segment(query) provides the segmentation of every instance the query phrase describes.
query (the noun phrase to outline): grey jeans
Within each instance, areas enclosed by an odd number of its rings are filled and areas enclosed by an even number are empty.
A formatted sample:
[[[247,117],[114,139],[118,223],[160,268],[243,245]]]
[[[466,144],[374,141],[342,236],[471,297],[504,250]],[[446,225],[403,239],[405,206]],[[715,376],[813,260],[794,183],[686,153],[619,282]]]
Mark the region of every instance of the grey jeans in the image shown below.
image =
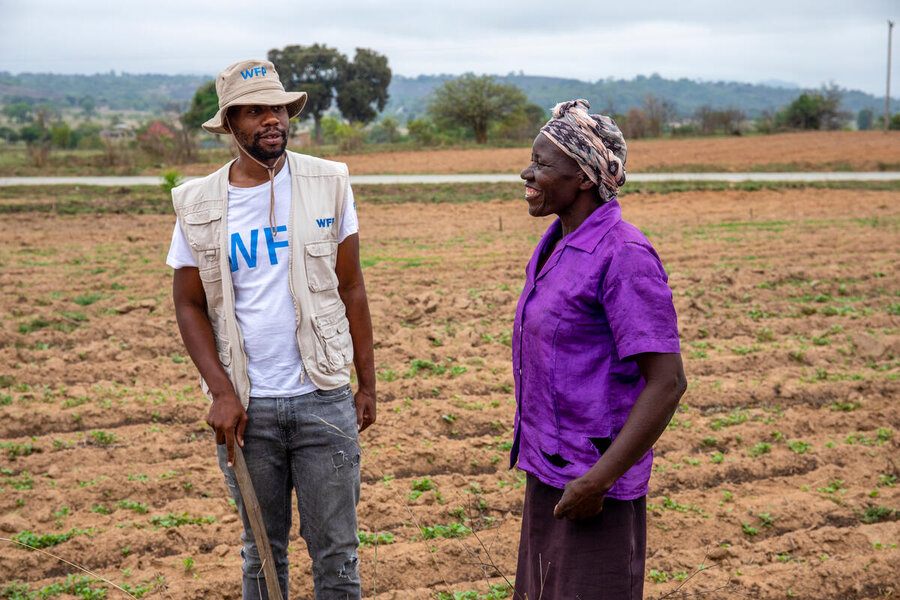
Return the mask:
[[[357,424],[354,400],[349,385],[334,390],[318,391],[292,398],[251,398],[242,451],[261,507],[284,599],[288,600],[288,565],[287,550],[291,525],[291,492],[296,492],[300,521],[300,534],[306,542],[312,560],[316,600],[360,599],[360,581],[358,571],[357,507],[360,487],[360,451],[357,441]],[[243,600],[268,600],[260,558],[232,468],[228,467],[225,444],[217,448],[218,462],[244,524],[242,556],[243,560]]]

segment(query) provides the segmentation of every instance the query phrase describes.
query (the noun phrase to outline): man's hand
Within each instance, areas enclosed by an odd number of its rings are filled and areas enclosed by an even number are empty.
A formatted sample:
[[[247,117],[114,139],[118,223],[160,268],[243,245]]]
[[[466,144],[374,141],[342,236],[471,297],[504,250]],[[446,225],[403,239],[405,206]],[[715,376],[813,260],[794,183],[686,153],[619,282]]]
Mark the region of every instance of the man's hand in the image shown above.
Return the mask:
[[[207,423],[215,430],[217,444],[227,444],[228,466],[233,466],[235,436],[239,445],[243,446],[243,436],[247,421],[247,416],[219,359],[212,325],[208,317],[205,293],[197,267],[183,267],[174,271],[173,298],[177,322],[186,347],[195,365],[211,391],[213,402],[208,412]]]
[[[359,384],[355,397],[358,431],[362,431],[375,422],[376,416],[376,406],[374,352],[371,318],[359,258],[359,235],[355,233],[348,236],[338,247],[335,270],[338,278],[338,292],[346,309],[354,355],[354,364]]]
[[[207,417],[207,423],[215,430],[217,445],[225,444],[227,452],[227,465],[231,468],[234,464],[234,446],[235,442],[243,448],[244,442],[243,436],[249,417],[235,394],[231,393],[216,398],[210,407]]]
[[[357,415],[358,431],[361,432],[376,421],[376,401],[374,392],[359,390],[355,395],[354,399],[356,408]]]
[[[572,480],[567,483],[562,497],[554,508],[554,517],[558,519],[580,520],[598,515],[602,511],[604,496],[608,490],[591,482],[586,475]]]

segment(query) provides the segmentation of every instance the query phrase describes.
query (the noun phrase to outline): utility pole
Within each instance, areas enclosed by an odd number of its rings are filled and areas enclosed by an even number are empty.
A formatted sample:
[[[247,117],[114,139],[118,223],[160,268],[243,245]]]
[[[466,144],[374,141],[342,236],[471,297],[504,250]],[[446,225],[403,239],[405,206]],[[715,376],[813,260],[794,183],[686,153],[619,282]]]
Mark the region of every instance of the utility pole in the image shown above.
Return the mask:
[[[887,67],[887,83],[885,108],[884,125],[884,132],[887,133],[889,129],[890,113],[890,85],[891,63],[891,46],[892,30],[895,22],[889,19],[888,24],[889,28],[888,33],[888,44]]]

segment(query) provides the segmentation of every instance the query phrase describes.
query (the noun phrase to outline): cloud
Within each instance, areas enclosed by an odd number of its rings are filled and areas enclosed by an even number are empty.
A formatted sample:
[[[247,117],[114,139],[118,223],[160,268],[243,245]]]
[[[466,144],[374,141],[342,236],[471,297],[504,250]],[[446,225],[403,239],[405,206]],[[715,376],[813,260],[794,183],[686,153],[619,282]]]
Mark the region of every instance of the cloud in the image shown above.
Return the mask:
[[[828,81],[877,93],[883,86],[886,51],[886,18],[899,7],[895,2],[881,0],[870,2],[760,0],[752,4],[712,0],[675,2],[655,0],[555,8],[535,0],[512,2],[458,0],[451,4],[429,0],[300,2],[283,0],[254,4],[232,0],[131,1],[112,5],[102,0],[32,0],[7,6],[0,27],[0,70],[92,73],[105,71],[203,73],[212,75],[227,64],[243,58],[264,56],[270,48],[320,42],[352,55],[356,47],[370,47],[388,56],[393,72],[406,75],[473,72],[502,74],[511,71],[594,80],[611,76],[625,78],[656,72],[663,76],[746,81],[778,79],[813,87]]]

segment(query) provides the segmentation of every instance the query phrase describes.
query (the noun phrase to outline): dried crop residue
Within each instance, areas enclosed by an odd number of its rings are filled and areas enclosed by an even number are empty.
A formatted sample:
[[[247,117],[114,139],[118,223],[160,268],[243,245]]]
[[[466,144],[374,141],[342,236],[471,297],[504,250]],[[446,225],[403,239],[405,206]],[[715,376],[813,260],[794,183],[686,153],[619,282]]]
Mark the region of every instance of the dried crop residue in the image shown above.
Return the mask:
[[[661,442],[651,483],[646,597],[659,599],[704,565],[680,592],[719,591],[708,597],[875,598],[898,593],[900,476],[898,466],[900,347],[900,271],[896,262],[899,215],[895,193],[809,190],[631,195],[623,206],[626,218],[646,231],[666,263],[675,297],[690,388]],[[178,336],[170,297],[171,273],[163,263],[173,222],[170,216],[93,214],[63,217],[28,212],[4,216],[0,224],[0,437],[1,443],[0,536],[73,534],[54,545],[47,549],[153,598],[203,599],[239,596],[239,522],[228,501],[194,372]],[[509,338],[525,262],[548,221],[530,219],[521,198],[464,204],[371,206],[361,197],[362,256],[374,321],[379,395],[378,423],[363,435],[360,563],[365,597],[401,600],[474,590],[481,594],[514,574],[524,477],[505,469],[514,413]],[[64,579],[71,569],[45,556],[3,545],[0,581],[34,592]],[[291,555],[291,597],[312,598],[312,572],[294,520]]]
[[[646,140],[628,140],[627,171],[634,173],[656,172],[751,171],[861,171],[900,170],[900,132],[891,131],[888,135],[877,131],[855,132],[815,132],[737,137]],[[530,159],[530,147],[524,148],[495,148],[363,154],[332,157],[348,163],[351,174],[416,173],[517,173],[527,165]]]

